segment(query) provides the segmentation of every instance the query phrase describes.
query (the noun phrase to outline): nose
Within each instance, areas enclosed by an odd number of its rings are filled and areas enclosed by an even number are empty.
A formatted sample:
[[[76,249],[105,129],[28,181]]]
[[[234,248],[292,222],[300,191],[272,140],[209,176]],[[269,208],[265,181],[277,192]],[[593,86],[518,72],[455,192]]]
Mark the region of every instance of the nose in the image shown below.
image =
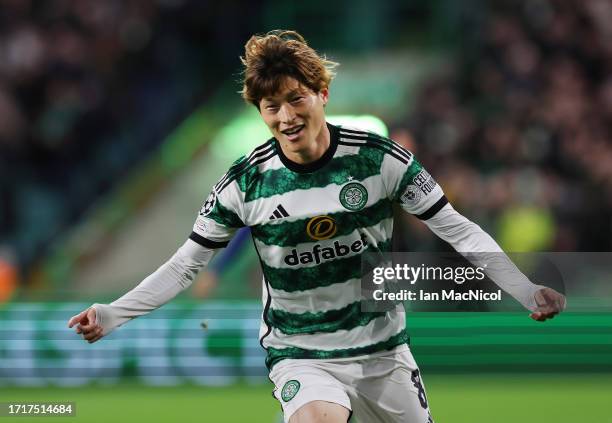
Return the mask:
[[[294,111],[290,104],[284,104],[280,107],[279,114],[279,118],[282,123],[288,123],[292,122],[295,118],[296,116]]]

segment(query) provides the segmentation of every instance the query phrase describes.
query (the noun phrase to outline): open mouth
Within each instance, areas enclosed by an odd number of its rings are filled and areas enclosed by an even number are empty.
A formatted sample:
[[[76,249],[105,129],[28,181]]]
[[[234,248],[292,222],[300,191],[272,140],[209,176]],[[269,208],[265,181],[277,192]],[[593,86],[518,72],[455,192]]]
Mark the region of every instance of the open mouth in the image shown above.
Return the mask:
[[[306,125],[299,125],[287,129],[282,131],[281,132],[285,135],[286,135],[289,140],[293,140],[297,138],[302,130],[305,126]]]

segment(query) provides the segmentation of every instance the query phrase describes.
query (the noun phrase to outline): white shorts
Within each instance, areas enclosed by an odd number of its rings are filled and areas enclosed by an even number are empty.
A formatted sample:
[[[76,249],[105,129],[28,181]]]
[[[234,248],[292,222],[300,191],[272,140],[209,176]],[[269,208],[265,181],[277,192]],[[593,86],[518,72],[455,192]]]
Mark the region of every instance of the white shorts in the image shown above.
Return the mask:
[[[285,359],[273,367],[269,377],[275,385],[274,394],[281,404],[286,423],[298,409],[309,402],[318,400],[336,403],[352,411],[350,422],[369,423],[433,423],[420,373],[408,346],[402,345],[393,350],[372,355],[351,358],[322,360],[308,359]]]

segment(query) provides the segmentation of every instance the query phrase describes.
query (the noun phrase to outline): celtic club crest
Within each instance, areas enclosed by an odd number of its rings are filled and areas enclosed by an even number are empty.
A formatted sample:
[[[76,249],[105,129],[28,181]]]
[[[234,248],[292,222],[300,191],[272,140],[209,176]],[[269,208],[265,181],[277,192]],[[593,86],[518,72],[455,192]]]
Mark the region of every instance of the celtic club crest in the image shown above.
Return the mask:
[[[217,196],[215,191],[213,190],[207,198],[205,202],[203,204],[199,213],[200,216],[207,216],[214,208],[217,200]]]
[[[283,387],[281,393],[281,397],[283,401],[287,402],[294,398],[295,396],[298,392],[300,388],[300,383],[296,380],[291,380],[287,382],[286,382]]]
[[[366,189],[362,184],[355,182],[350,182],[344,186],[340,192],[339,197],[340,202],[345,208],[349,210],[354,211],[360,210],[364,208],[367,202],[368,198],[368,193]]]

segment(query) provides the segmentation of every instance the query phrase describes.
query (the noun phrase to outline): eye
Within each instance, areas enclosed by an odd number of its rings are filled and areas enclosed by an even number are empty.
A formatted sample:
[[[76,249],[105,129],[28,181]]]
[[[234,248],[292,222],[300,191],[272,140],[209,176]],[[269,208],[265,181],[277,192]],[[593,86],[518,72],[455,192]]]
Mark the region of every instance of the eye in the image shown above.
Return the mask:
[[[267,111],[274,112],[278,110],[278,106],[276,105],[271,104],[271,105],[264,106]]]
[[[298,97],[294,97],[291,101],[292,103],[296,103],[299,102],[305,98],[302,96],[296,96]]]

